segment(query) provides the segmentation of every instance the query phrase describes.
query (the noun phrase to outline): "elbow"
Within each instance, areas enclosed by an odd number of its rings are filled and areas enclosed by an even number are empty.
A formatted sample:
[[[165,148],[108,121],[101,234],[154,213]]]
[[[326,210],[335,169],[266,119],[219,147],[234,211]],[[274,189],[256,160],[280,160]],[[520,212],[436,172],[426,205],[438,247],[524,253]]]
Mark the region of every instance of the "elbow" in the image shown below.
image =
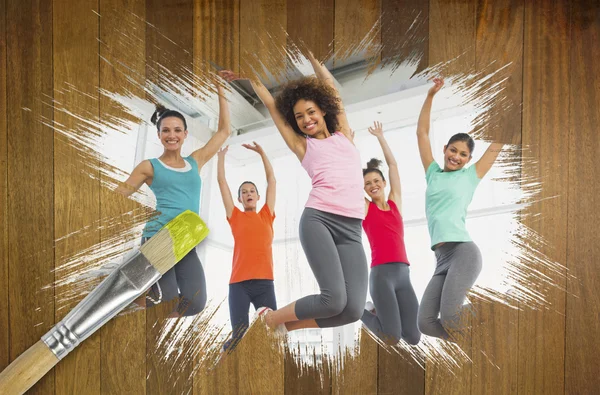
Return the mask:
[[[232,131],[230,126],[228,126],[226,127],[221,128],[216,132],[219,134],[221,134],[227,137],[231,136]]]
[[[270,185],[274,186],[276,183],[276,179],[274,175],[272,175],[267,177],[267,183]]]

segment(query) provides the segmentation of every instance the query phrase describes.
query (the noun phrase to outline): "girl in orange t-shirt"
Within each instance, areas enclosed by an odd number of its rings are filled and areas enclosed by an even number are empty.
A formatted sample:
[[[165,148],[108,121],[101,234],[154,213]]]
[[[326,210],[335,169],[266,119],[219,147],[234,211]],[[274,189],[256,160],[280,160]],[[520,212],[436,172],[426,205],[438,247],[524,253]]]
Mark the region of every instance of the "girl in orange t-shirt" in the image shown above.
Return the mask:
[[[230,349],[234,347],[249,326],[248,310],[251,302],[256,309],[262,306],[277,310],[273,279],[273,265],[272,252],[274,209],[276,193],[276,182],[273,169],[262,147],[254,142],[254,145],[242,144],[246,148],[256,152],[261,156],[264,166],[267,180],[266,201],[262,208],[257,213],[257,203],[260,198],[255,184],[250,181],[244,181],[238,189],[238,200],[243,206],[244,211],[239,210],[235,205],[226,179],[224,162],[228,147],[218,152],[218,182],[228,221],[230,225],[234,239],[234,250],[232,270],[229,286],[229,304],[232,329],[232,338],[225,344],[224,349]]]

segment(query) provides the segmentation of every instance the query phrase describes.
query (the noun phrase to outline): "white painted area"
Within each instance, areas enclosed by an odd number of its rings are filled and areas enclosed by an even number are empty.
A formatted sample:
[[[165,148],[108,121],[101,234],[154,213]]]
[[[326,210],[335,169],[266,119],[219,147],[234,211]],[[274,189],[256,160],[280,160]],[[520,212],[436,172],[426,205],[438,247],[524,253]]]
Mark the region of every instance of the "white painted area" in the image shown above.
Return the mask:
[[[339,81],[349,95],[356,95],[345,102],[350,124],[356,134],[355,143],[361,153],[361,159],[364,164],[372,157],[384,158],[377,140],[366,131],[375,119],[383,123],[386,136],[399,164],[403,198],[403,214],[406,224],[405,241],[411,265],[411,278],[419,300],[432,274],[435,263],[425,220],[425,178],[418,151],[415,131],[418,115],[428,87],[418,80],[406,81],[406,76],[387,83],[382,73],[371,77],[365,84],[356,77],[340,77]],[[310,180],[270,121],[270,125],[230,138],[226,166],[227,177],[234,199],[241,182],[248,180],[256,182],[263,204],[266,182],[262,162],[257,154],[240,147],[242,143],[255,141],[262,145],[272,162],[277,180],[277,195],[274,245],[273,249],[276,293],[279,307],[303,296],[319,291],[298,239],[299,220],[311,186]],[[503,292],[507,286],[503,284],[506,258],[513,249],[509,238],[518,225],[512,214],[519,208],[515,204],[521,197],[521,191],[508,183],[493,179],[503,177],[503,169],[495,166],[479,185],[469,210],[468,229],[482,251],[484,268],[477,284]],[[211,304],[223,303],[214,317],[214,325],[226,325],[226,331],[230,330],[227,297],[232,255],[233,241],[216,182],[216,157],[202,171],[202,191],[201,214],[211,230],[209,237],[198,249],[206,273],[208,298]],[[454,133],[470,131],[472,121],[477,114],[475,107],[462,105],[464,99],[448,85],[436,98],[432,114],[431,140],[435,159],[441,164],[443,146]],[[108,155],[117,167],[129,173],[140,159],[160,156],[163,151],[154,126],[147,126],[143,153],[139,142],[142,138],[137,125],[127,125],[127,133],[108,133],[105,145],[112,150]],[[351,346],[360,323],[336,329],[296,331],[289,335],[291,340],[310,346],[320,352],[321,336],[327,352],[334,352],[338,345]],[[204,144],[214,130],[216,113],[207,120],[201,117],[188,119],[190,133],[181,153],[187,155]],[[153,109],[147,102],[137,106],[141,119],[149,119]],[[477,141],[472,163],[478,160],[487,147],[487,143]],[[365,253],[370,257],[368,241],[364,235]],[[232,113],[239,108],[232,103]]]

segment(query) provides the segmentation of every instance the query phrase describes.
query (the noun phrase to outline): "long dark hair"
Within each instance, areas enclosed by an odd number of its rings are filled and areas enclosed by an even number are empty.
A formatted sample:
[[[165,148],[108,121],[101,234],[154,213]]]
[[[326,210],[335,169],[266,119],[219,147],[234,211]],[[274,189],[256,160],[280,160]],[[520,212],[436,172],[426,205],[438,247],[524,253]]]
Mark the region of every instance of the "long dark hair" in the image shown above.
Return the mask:
[[[160,131],[160,126],[163,119],[170,117],[174,117],[178,118],[182,121],[184,125],[184,129],[187,130],[187,123],[185,118],[179,111],[173,110],[168,109],[159,103],[156,107],[156,109],[151,118],[152,123],[157,126],[157,130]]]

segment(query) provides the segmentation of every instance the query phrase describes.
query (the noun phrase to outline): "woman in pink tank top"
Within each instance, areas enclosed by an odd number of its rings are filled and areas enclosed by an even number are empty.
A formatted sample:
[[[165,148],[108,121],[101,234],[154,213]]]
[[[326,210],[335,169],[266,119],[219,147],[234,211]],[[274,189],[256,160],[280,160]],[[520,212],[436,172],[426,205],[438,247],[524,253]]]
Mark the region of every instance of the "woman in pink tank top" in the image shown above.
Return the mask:
[[[401,339],[412,345],[419,343],[421,334],[417,325],[418,301],[410,280],[409,263],[404,242],[404,227],[401,212],[401,186],[397,163],[384,136],[381,123],[377,122],[368,131],[377,138],[382,148],[389,171],[390,191],[386,200],[385,191],[387,182],[379,167],[381,160],[371,159],[363,171],[364,183],[364,190],[371,199],[364,198],[366,215],[363,226],[371,247],[372,255],[369,288],[373,303],[367,303],[361,319],[366,327],[387,344],[396,344]]]
[[[280,333],[301,328],[319,328],[339,326],[359,320],[362,315],[367,292],[367,264],[362,242],[361,224],[364,217],[364,194],[359,150],[354,146],[352,133],[342,103],[330,72],[310,53],[308,57],[317,77],[306,77],[286,84],[276,100],[271,95],[267,88],[259,81],[251,80],[252,86],[268,110],[277,128],[289,148],[298,158],[311,179],[312,188],[300,222],[300,241],[320,289],[320,294],[306,296],[276,311],[265,308],[259,314],[263,313],[268,326]],[[227,70],[221,74],[231,81],[240,77]]]

